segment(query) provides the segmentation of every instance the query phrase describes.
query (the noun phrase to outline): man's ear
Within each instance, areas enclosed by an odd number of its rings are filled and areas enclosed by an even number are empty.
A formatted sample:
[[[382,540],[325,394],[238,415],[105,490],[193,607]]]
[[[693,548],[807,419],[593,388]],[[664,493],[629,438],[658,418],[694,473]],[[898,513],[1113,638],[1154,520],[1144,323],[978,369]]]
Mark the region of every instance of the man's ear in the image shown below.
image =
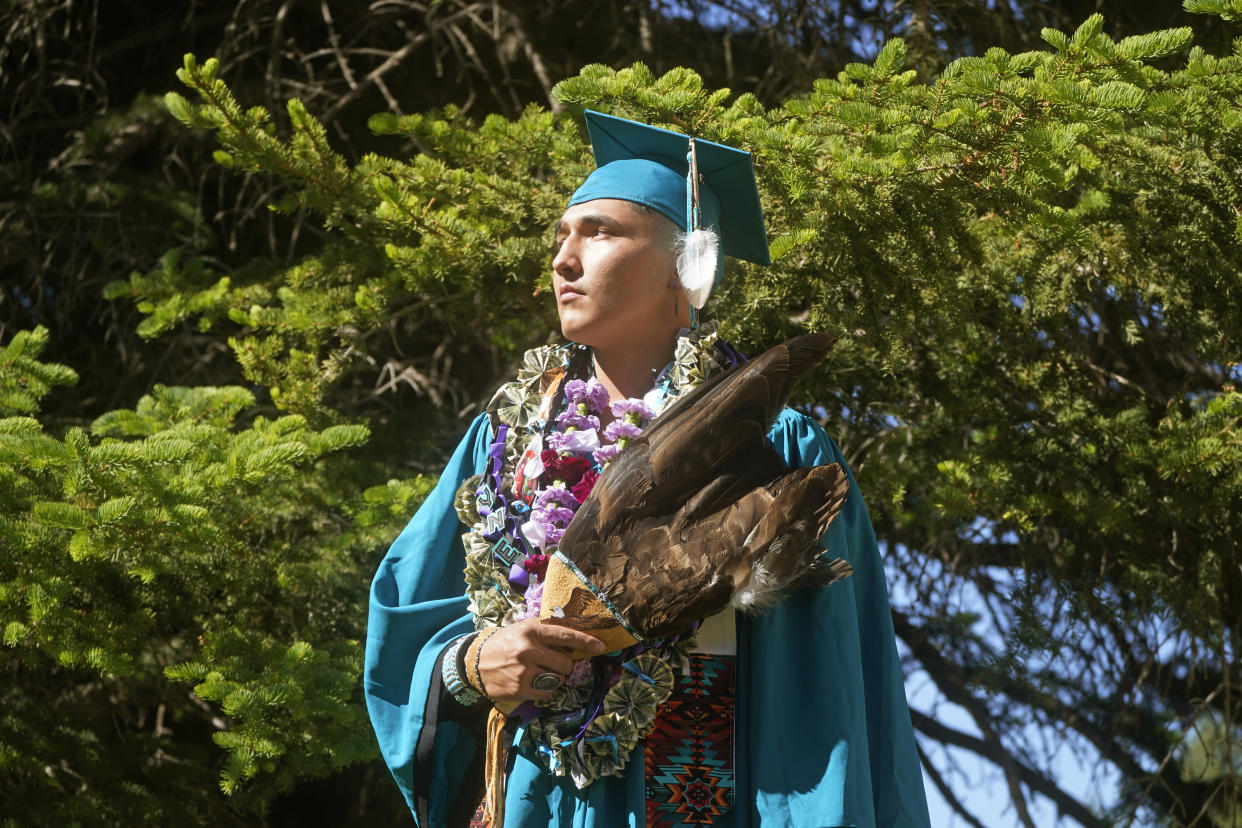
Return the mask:
[[[678,290],[682,290],[683,286],[680,276],[677,259],[671,256],[667,286],[671,289]]]

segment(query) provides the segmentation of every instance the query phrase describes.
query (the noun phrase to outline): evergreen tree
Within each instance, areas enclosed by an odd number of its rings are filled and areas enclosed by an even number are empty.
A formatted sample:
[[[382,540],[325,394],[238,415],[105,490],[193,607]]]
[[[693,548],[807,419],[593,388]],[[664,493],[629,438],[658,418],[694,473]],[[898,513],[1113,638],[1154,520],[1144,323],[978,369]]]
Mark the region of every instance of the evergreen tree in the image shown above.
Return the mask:
[[[265,256],[234,267],[188,243],[107,288],[114,308],[133,302],[153,343],[228,342],[242,387],[156,388],[136,405],[80,423],[39,414],[40,400],[74,372],[37,360],[47,332],[17,333],[0,355],[0,539],[0,605],[7,681],[0,719],[0,784],[12,824],[252,820],[299,779],[320,778],[373,753],[356,686],[367,580],[383,546],[424,495],[438,452],[519,354],[555,328],[547,277],[552,224],[591,163],[575,113],[585,104],[754,150],[775,266],[730,265],[730,280],[709,310],[743,349],[754,351],[801,328],[834,330],[842,340],[799,400],[841,441],[864,489],[890,564],[896,625],[917,673],[971,720],[960,728],[928,706],[915,706],[929,780],[959,809],[953,751],[982,755],[1005,781],[1018,822],[1035,825],[1043,802],[1078,824],[1228,824],[1239,800],[1236,767],[1203,759],[1230,739],[1198,740],[1206,721],[1236,729],[1242,479],[1239,333],[1242,329],[1241,40],[1226,55],[1193,48],[1188,28],[1111,39],[1096,15],[1069,34],[1045,28],[1039,50],[987,49],[929,72],[928,43],[953,51],[951,19],[934,11],[915,66],[903,40],[889,40],[875,59],[770,98],[732,92],[690,70],[590,66],[552,91],[559,115],[534,105],[479,119],[449,105],[421,115],[374,115],[369,153],[352,160],[305,103],[291,100],[284,112],[240,105],[218,62],[187,59],[181,77],[198,99],[166,98],[172,116],[215,133],[217,161],[240,181],[273,181],[275,216],[316,235],[287,261]],[[1031,721],[1124,779],[1100,808],[1060,782],[1052,753],[1029,740]],[[1191,0],[1190,9],[1236,19],[1236,1]],[[791,3],[770,20],[797,21]]]
[[[262,812],[268,799],[302,775],[322,775],[374,754],[357,680],[365,606],[362,570],[402,514],[427,491],[427,481],[391,482],[358,494],[357,475],[338,453],[368,439],[364,425],[338,425],[313,431],[301,416],[253,417],[254,396],[244,388],[157,388],[132,410],[116,410],[60,436],[48,432],[37,419],[39,399],[53,387],[77,381],[70,368],[37,361],[48,334],[41,328],[15,336],[0,352],[0,547],[0,619],[5,647],[0,652],[0,793],[3,825],[230,824],[247,811]],[[225,801],[213,793],[217,784],[234,798]]]

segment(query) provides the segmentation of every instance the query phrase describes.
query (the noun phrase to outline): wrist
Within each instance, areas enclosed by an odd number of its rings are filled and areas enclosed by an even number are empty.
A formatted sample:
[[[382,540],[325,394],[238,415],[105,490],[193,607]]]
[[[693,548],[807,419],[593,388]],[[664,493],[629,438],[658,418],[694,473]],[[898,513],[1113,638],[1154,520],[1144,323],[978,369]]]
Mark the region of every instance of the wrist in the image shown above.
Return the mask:
[[[498,632],[500,627],[496,626],[484,630],[476,635],[469,645],[464,658],[465,680],[475,691],[485,698],[491,698],[486,689],[480,670],[480,663],[483,646],[491,636]]]
[[[456,701],[469,708],[480,700],[479,693],[465,681],[462,663],[465,650],[478,637],[478,633],[458,637],[448,644],[444,653],[442,663],[442,676],[444,687]]]

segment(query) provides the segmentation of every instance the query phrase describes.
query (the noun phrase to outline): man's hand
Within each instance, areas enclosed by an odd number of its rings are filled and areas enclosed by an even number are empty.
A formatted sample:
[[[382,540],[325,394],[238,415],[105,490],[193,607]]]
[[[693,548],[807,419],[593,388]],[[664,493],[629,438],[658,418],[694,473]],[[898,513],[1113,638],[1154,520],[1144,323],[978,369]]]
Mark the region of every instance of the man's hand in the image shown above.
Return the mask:
[[[495,702],[516,702],[546,698],[554,691],[537,691],[532,686],[532,681],[542,673],[553,673],[563,681],[573,668],[574,661],[566,654],[566,650],[579,649],[598,654],[604,651],[604,644],[596,638],[585,633],[558,625],[544,625],[532,618],[501,628],[484,642],[479,652],[479,672],[486,694]]]

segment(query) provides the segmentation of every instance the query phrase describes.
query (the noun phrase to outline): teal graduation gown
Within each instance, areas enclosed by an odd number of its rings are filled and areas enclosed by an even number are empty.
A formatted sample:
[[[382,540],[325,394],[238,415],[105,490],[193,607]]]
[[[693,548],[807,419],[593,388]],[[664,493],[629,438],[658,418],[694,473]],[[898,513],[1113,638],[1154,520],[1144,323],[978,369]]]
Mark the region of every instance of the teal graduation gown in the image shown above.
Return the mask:
[[[896,647],[881,560],[865,504],[851,473],[851,490],[844,507],[823,540],[832,556],[845,557],[854,567],[853,577],[826,588],[800,590],[758,618],[738,616],[735,807],[726,824],[735,828],[755,826],[872,826],[929,827],[927,807]],[[441,697],[438,658],[449,640],[473,630],[463,575],[462,527],[452,506],[460,482],[483,469],[491,436],[487,415],[478,416],[456,448],[437,485],[385,556],[372,583],[364,674],[366,702],[383,755],[420,828],[445,825],[452,814],[471,811],[478,802],[480,755],[477,726],[453,720],[436,706],[457,704]],[[522,750],[510,750],[505,828],[642,828],[645,818],[645,784],[640,742],[623,778],[608,777],[579,791],[567,777],[555,777]],[[792,468],[845,461],[838,447],[812,419],[786,408],[773,424],[768,439]]]

